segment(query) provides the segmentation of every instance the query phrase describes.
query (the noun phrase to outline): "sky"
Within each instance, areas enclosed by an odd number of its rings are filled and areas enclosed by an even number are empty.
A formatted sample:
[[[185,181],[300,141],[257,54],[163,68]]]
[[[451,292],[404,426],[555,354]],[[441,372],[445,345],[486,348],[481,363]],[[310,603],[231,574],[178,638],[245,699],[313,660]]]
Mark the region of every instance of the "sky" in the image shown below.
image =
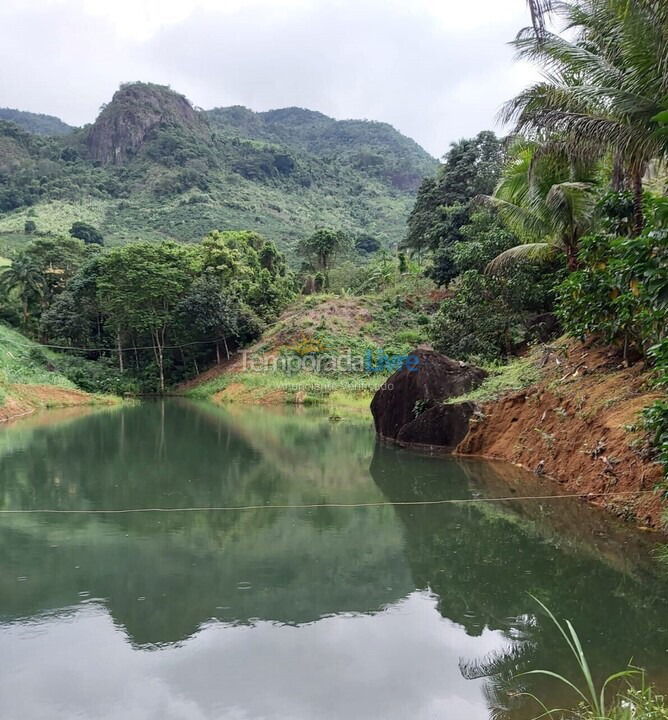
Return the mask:
[[[241,104],[257,111],[290,106],[306,107],[340,119],[359,118],[389,122],[437,157],[443,155],[451,142],[489,128],[500,130],[495,118],[501,104],[535,78],[535,70],[514,60],[508,41],[530,20],[525,0],[1,0],[0,11],[0,105],[55,115],[74,126],[91,122],[121,82],[140,80],[169,85],[203,108]]]

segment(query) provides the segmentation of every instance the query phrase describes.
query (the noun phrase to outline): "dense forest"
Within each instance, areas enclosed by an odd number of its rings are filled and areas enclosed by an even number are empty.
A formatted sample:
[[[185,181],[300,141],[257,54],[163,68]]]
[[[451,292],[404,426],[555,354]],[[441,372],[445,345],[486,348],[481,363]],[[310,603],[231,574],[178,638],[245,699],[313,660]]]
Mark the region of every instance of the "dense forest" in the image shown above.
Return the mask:
[[[96,226],[113,246],[136,240],[197,241],[212,229],[254,229],[271,237],[284,252],[292,253],[298,241],[320,226],[337,226],[353,234],[371,234],[385,247],[399,243],[417,185],[438,166],[435,158],[386,123],[353,120],[337,121],[316,112],[293,107],[258,114],[242,107],[197,111],[185,97],[165,87],[147,83],[132,83],[121,86],[93,124],[67,133],[43,116],[6,110],[0,113],[0,255],[25,242],[25,222],[34,223],[37,232],[57,235],[66,232],[75,220]]]

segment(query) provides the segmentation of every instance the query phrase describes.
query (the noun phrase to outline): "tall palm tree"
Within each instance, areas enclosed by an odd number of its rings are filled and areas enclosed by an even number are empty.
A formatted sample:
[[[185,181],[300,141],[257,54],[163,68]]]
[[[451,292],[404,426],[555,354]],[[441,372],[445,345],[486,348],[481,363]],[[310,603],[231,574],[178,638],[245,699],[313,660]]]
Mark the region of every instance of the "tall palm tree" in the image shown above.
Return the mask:
[[[536,34],[541,37],[545,30],[545,18],[552,12],[554,5],[553,0],[527,0],[527,5],[529,6],[533,27]]]
[[[490,263],[489,270],[494,271],[519,258],[546,259],[561,253],[565,255],[569,269],[576,269],[579,240],[591,227],[594,214],[595,198],[587,169],[583,166],[573,165],[562,151],[547,152],[546,148],[538,143],[529,141],[518,141],[510,149],[508,162],[493,196],[483,199],[497,209],[503,222],[523,243],[502,253]]]
[[[22,304],[22,322],[26,327],[30,315],[29,310],[31,302],[39,300],[44,294],[46,287],[44,278],[38,268],[26,258],[20,256],[0,274],[0,285],[8,295],[12,293],[16,294]]]
[[[668,133],[665,126],[668,122],[668,3],[663,0],[567,0],[554,7],[566,22],[565,29],[572,39],[544,31],[539,38],[533,29],[521,30],[514,43],[520,57],[543,65],[545,79],[529,87],[506,105],[501,114],[502,120],[515,122],[515,132],[530,135],[548,132],[555,136],[573,153],[602,155],[610,152],[618,169],[623,169],[635,198],[634,229],[639,234],[643,224],[642,201],[642,178],[650,160],[668,158]]]

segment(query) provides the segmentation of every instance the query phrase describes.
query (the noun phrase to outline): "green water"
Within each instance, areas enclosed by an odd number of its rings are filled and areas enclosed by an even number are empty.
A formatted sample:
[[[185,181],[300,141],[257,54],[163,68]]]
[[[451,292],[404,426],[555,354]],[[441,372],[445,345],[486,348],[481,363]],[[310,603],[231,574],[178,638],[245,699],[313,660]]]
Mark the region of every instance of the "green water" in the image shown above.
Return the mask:
[[[532,667],[568,671],[567,657],[555,631],[538,611],[530,592],[573,621],[599,674],[621,668],[632,656],[660,686],[668,686],[668,578],[652,557],[655,541],[574,500],[498,501],[463,505],[409,505],[405,502],[454,498],[495,498],[552,493],[555,489],[507,465],[429,457],[376,445],[368,420],[333,422],[320,411],[241,409],[229,411],[174,400],[76,416],[49,416],[0,430],[0,509],[90,510],[379,503],[364,507],[287,508],[100,514],[0,514],[0,719],[5,720],[71,720],[75,718],[127,720],[402,720],[413,719],[486,720],[501,706],[500,716],[517,720],[537,715],[535,707],[506,696],[513,674]],[[550,702],[565,702],[550,682],[524,683]]]

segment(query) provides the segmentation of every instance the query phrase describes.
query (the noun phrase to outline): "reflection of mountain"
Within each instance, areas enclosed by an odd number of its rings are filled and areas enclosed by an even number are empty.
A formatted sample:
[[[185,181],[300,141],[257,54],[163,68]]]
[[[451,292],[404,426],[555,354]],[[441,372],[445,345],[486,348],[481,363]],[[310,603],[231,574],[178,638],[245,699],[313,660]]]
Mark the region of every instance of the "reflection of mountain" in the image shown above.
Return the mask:
[[[539,597],[559,614],[572,620],[580,632],[593,667],[605,674],[624,667],[631,657],[650,671],[663,675],[668,639],[668,580],[654,572],[647,558],[652,545],[632,530],[613,523],[601,513],[571,500],[486,503],[438,506],[394,505],[405,528],[406,556],[417,588],[429,587],[439,598],[439,613],[461,624],[475,636],[485,627],[504,631],[509,639],[527,641],[519,650],[481,663],[477,671],[500,672],[507,678],[530,667],[572,671],[572,661],[564,652],[563,642],[547,621],[531,622],[538,609],[529,594]],[[475,495],[550,494],[534,479],[515,472],[504,478],[509,468],[476,461],[422,457],[395,448],[378,445],[370,469],[377,485],[392,502],[465,497]],[[467,665],[469,673],[475,674],[475,663]],[[603,554],[591,550],[598,544]]]
[[[347,511],[326,509],[112,515],[6,516],[0,518],[0,541],[5,551],[0,562],[0,616],[16,617],[71,605],[84,593],[105,599],[115,620],[125,626],[136,643],[161,643],[182,640],[212,616],[243,624],[254,618],[301,624],[339,611],[373,612],[413,590],[403,558],[403,540],[392,507]],[[351,426],[330,424],[325,417],[277,418],[285,446],[294,450],[294,459],[313,457],[313,483],[297,465],[292,476],[278,469],[271,451],[263,455],[263,435],[270,437],[269,428],[256,427],[253,449],[240,429],[194,405],[154,403],[32,431],[30,446],[0,456],[0,497],[4,508],[104,509],[142,507],[194,507],[316,503],[322,501],[382,499],[367,473],[373,438]],[[334,466],[332,451],[349,450]]]
[[[211,507],[391,502],[395,506],[120,514],[0,515],[0,619],[31,619],[49,611],[73,617],[72,606],[89,597],[103,604],[136,645],[178,644],[217,617],[240,633],[262,626],[294,630],[287,625],[331,626],[313,621],[331,614],[346,628],[344,613],[366,614],[369,643],[391,615],[395,646],[402,632],[415,632],[416,619],[401,621],[407,598],[423,598],[421,622],[437,635],[447,624],[457,642],[449,652],[462,652],[466,675],[501,673],[489,686],[490,698],[510,675],[529,666],[566,670],[566,658],[556,633],[543,621],[533,622],[536,609],[529,592],[547,602],[559,615],[573,618],[593,663],[602,673],[624,666],[631,654],[657,680],[667,649],[668,583],[647,559],[651,541],[572,500],[482,503],[462,505],[405,505],[401,502],[543,493],[539,481],[508,466],[423,456],[391,447],[376,446],[367,422],[331,424],[321,412],[304,409],[277,412],[247,408],[238,416],[211,406],[169,401],[98,413],[50,426],[16,427],[3,431],[0,453],[0,507],[7,509],[53,508],[87,510],[159,507]],[[483,660],[474,653],[498,650],[504,634],[515,651]],[[420,675],[420,647],[413,645],[416,675]],[[371,650],[381,676],[387,662]],[[547,698],[551,689],[532,686]],[[513,720],[526,717],[514,708]]]

